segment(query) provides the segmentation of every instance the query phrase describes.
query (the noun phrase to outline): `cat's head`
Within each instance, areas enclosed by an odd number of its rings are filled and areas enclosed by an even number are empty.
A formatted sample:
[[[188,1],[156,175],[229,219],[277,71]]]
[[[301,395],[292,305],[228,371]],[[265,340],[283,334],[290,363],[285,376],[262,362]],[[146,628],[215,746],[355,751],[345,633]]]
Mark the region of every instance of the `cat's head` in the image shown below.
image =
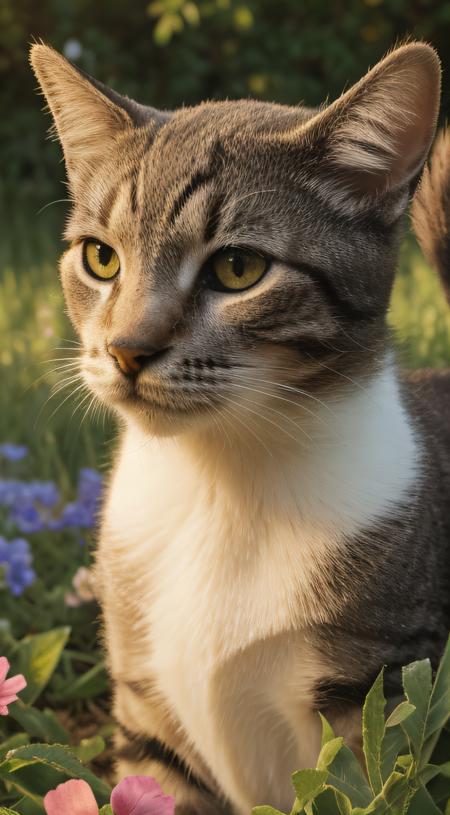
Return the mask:
[[[61,260],[61,275],[69,313],[83,344],[83,376],[95,395],[123,415],[137,418],[156,433],[175,433],[194,422],[212,422],[219,413],[245,423],[264,412],[266,423],[278,424],[277,414],[298,410],[299,401],[312,412],[319,393],[370,374],[382,358],[386,335],[385,321],[395,268],[402,218],[433,139],[439,103],[440,67],[435,52],[424,43],[411,43],[395,50],[334,103],[318,111],[253,101],[213,102],[162,113],[124,98],[76,69],[49,46],[33,45],[31,60],[51,111],[64,152],[73,205],[65,236],[71,244]]]

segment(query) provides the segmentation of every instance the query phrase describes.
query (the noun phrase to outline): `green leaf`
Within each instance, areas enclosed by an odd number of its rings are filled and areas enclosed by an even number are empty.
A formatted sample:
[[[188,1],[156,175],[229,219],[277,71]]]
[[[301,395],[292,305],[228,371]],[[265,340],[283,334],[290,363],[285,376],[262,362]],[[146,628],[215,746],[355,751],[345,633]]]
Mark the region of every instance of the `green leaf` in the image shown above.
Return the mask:
[[[440,663],[432,691],[429,706],[429,714],[426,726],[426,742],[424,749],[423,762],[425,763],[429,761],[442,729],[448,720],[450,715],[450,636]]]
[[[27,797],[22,797],[16,804],[15,802],[15,807],[20,815],[45,815],[45,811],[43,805],[39,803],[31,798]]]
[[[15,810],[9,809],[11,808],[0,807],[0,815],[18,815],[17,811]]]
[[[328,776],[328,772],[314,769],[306,769],[295,772],[292,776],[292,781],[296,794],[298,802],[298,807],[300,810],[305,807],[307,802],[313,800],[323,787]]]
[[[37,744],[19,748],[10,752],[4,760],[0,762],[0,776],[6,779],[24,794],[28,794],[40,802],[40,798],[46,791],[67,778],[77,778],[85,780],[90,786],[99,804],[108,803],[111,791],[108,785],[99,779],[75,757],[68,747],[61,745],[53,745]]]
[[[426,732],[426,724],[429,708],[432,686],[431,662],[427,659],[414,662],[403,668],[403,686],[409,703],[415,706],[415,710],[407,719],[402,722],[402,726],[408,737],[412,752],[417,762],[420,760]]]
[[[343,737],[338,737],[326,742],[322,747],[317,762],[317,769],[322,771],[327,769],[334,760],[337,754],[343,745]]]
[[[77,678],[71,683],[54,695],[57,701],[69,701],[93,698],[105,692],[108,687],[108,679],[104,661],[97,663],[97,664]]]
[[[416,709],[401,725],[407,734],[420,771],[429,762],[432,754],[450,714],[450,639],[449,639],[440,664],[433,687],[431,687],[431,667],[428,660],[417,662],[403,669],[403,681],[406,694],[409,702],[415,705]]]
[[[70,632],[69,627],[64,627],[28,637],[19,642],[11,655],[11,662],[15,672],[23,673],[27,681],[27,686],[21,693],[21,699],[28,704],[32,704],[42,692],[52,675],[59,661],[62,652],[67,642]]]
[[[89,738],[82,739],[79,745],[71,748],[72,751],[82,763],[88,763],[105,751],[105,740],[99,735],[95,735]]]
[[[350,749],[345,745],[343,745],[329,767],[328,783],[333,785],[336,789],[346,795],[354,807],[367,807],[372,799],[372,793],[362,769],[358,761]]]
[[[344,795],[331,787],[327,786],[324,791],[319,794],[312,804],[312,809],[313,815],[351,815],[352,809],[349,799]]]
[[[383,682],[384,670],[382,670],[368,693],[363,708],[362,724],[363,728],[363,747],[369,781],[374,795],[378,794],[384,785],[381,772],[382,744],[385,731],[385,722],[384,713],[386,702],[383,690]]]
[[[335,739],[335,735],[333,730],[330,724],[325,717],[320,712],[319,714],[321,721],[322,727],[321,746],[322,748],[328,742]]]
[[[252,815],[286,815],[283,813],[277,809],[272,807],[268,805],[261,805],[252,808]]]
[[[404,773],[393,772],[384,785],[381,791],[370,803],[366,808],[357,808],[352,811],[352,815],[384,815],[388,813],[391,815],[402,815],[406,810],[409,801],[415,790],[411,785],[408,777]]]
[[[30,739],[27,733],[16,733],[5,740],[4,742],[0,743],[0,759],[4,757],[9,751],[18,747],[23,746],[29,743]],[[11,706],[9,707],[10,711],[11,711]]]
[[[99,815],[113,815],[112,809],[110,805],[108,804],[100,808]]]
[[[410,703],[406,701],[403,701],[395,708],[388,718],[386,722],[386,727],[388,728],[393,727],[400,724],[406,720],[415,710],[415,706]]]
[[[412,799],[408,809],[408,815],[442,815],[442,811],[438,808],[429,793],[424,787],[420,787]]]
[[[440,765],[428,764],[421,770],[419,776],[420,780],[425,787],[429,782],[438,775],[442,775],[447,778],[450,778],[450,761]]]
[[[48,742],[54,742],[66,744],[69,742],[69,734],[61,724],[52,710],[48,709],[41,711],[36,708],[26,705],[20,700],[9,707],[11,717],[17,721],[30,737],[35,737]]]
[[[407,753],[409,749],[408,739],[406,734],[400,725],[395,725],[386,730],[382,745],[382,757],[381,772],[384,784],[394,770],[396,764],[397,758],[401,753]]]

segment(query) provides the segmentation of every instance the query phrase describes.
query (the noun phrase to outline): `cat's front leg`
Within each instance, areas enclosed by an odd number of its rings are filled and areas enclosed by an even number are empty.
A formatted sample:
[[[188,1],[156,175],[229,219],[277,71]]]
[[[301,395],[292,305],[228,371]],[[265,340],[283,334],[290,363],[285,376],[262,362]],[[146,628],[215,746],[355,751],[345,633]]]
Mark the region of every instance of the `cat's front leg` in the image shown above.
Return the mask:
[[[232,811],[224,806],[220,790],[200,756],[194,751],[182,726],[151,673],[149,658],[151,650],[147,626],[141,616],[141,607],[135,585],[126,580],[127,573],[116,557],[110,559],[110,541],[102,539],[97,559],[96,580],[99,599],[103,608],[105,641],[107,647],[109,668],[114,690],[114,714],[118,727],[116,739],[116,781],[130,775],[147,775],[155,778],[165,793],[174,797],[176,804],[176,815],[229,815]]]
[[[226,804],[199,758],[190,751],[180,728],[157,697],[149,689],[149,683],[119,683],[116,688],[115,712],[119,727],[116,739],[116,770],[117,780],[133,775],[146,775],[157,779],[165,794],[174,796],[176,806],[176,815],[232,815],[232,809]],[[141,707],[141,721],[145,723],[145,731],[139,729],[136,719],[137,705]]]

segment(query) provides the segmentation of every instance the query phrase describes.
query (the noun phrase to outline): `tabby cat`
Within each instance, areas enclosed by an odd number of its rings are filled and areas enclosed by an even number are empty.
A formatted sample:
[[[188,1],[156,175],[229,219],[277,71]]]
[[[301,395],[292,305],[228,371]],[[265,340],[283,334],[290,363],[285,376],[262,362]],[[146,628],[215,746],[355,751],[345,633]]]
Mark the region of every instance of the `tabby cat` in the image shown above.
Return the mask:
[[[83,346],[80,364],[85,383],[117,415],[122,433],[103,510],[96,570],[118,724],[117,775],[154,775],[176,800],[178,815],[227,812],[243,815],[259,802],[290,810],[292,770],[314,766],[320,741],[320,710],[355,750],[359,750],[361,702],[383,663],[391,701],[399,692],[400,666],[418,657],[438,661],[449,626],[450,554],[450,375],[444,372],[400,374],[386,319],[406,210],[434,137],[440,94],[440,63],[431,46],[414,41],[392,51],[336,102],[317,110],[247,100],[204,103],[170,112],[142,106],[92,79],[44,44],[33,45],[31,61],[52,113],[65,158],[73,205],[65,234],[69,247],[61,260],[61,276],[69,313]],[[450,143],[444,136],[416,199],[416,219],[421,240],[450,282]]]

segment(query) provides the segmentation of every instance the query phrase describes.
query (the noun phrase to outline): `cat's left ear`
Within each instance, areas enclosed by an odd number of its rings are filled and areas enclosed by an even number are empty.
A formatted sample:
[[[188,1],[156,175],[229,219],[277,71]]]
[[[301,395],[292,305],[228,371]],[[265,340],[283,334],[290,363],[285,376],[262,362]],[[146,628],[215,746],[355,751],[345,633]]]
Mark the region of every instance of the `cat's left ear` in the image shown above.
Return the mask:
[[[119,94],[86,74],[77,68],[51,47],[41,44],[34,44],[31,49],[30,60],[53,117],[57,134],[63,148],[69,181],[83,169],[92,170],[98,158],[104,154],[120,134],[144,123],[158,115],[153,109],[140,105],[132,100]]]
[[[435,50],[425,43],[416,42],[401,47],[393,51],[337,100],[309,121],[302,133],[302,142],[312,148],[323,168],[325,177],[347,198],[365,200],[406,189],[417,177],[423,166],[434,136],[439,108],[441,69]]]

